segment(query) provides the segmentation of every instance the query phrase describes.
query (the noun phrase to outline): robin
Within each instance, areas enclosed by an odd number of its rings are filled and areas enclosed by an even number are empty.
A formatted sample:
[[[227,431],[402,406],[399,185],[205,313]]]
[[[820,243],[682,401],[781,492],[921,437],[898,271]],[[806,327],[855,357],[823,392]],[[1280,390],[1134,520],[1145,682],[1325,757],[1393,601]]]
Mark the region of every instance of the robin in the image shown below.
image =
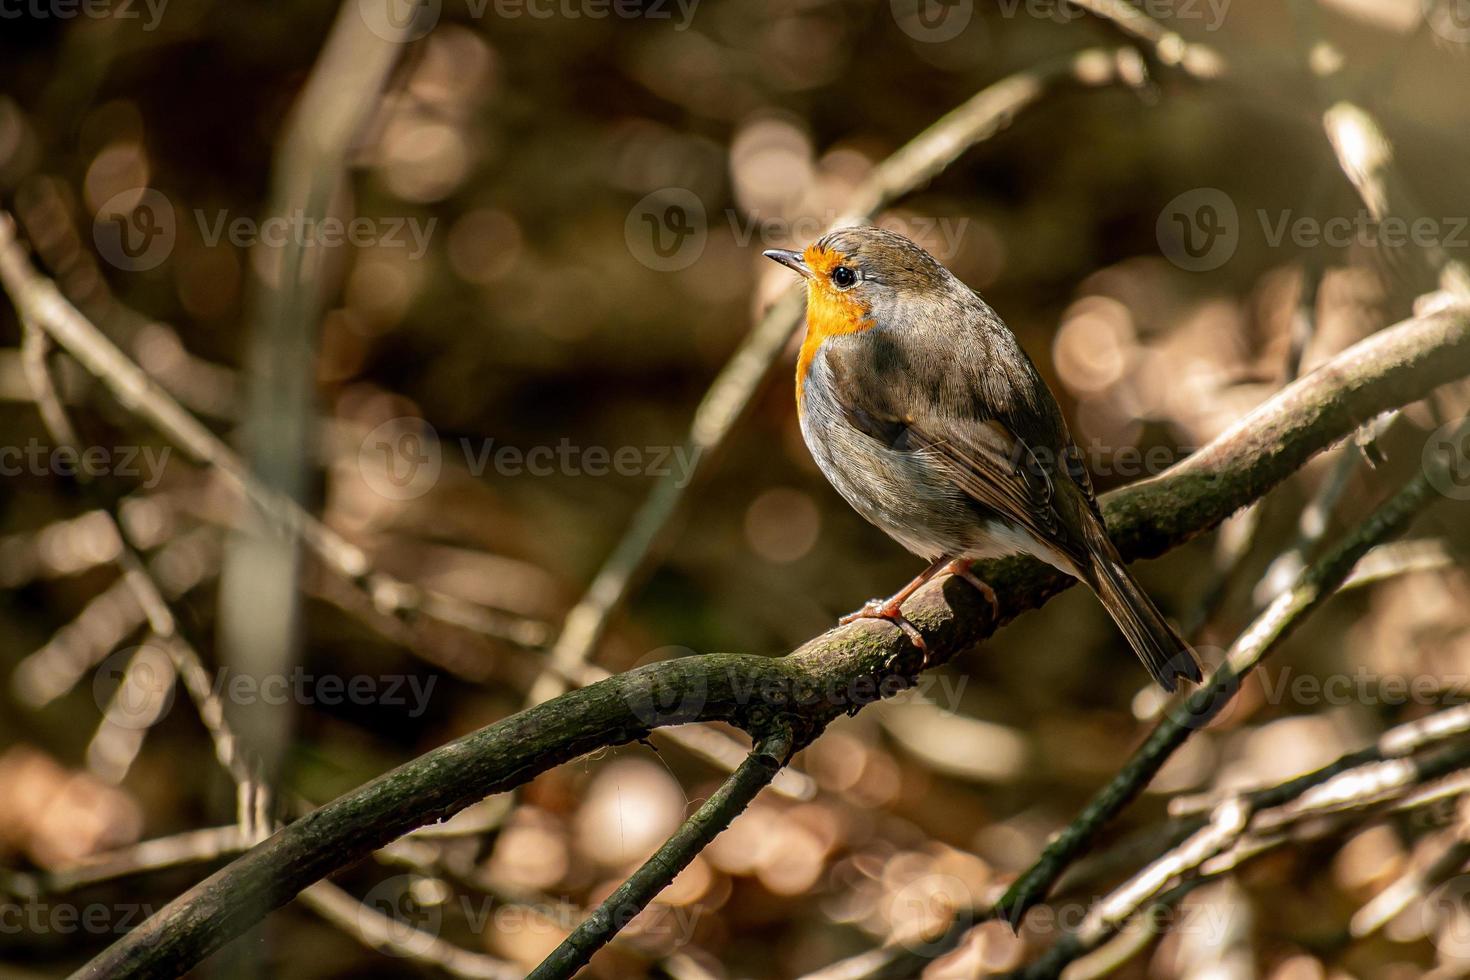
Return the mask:
[[[981,298],[916,243],[898,234],[873,227],[850,227],[830,233],[801,252],[773,249],[763,254],[804,276],[807,286],[807,325],[796,368],[796,397],[802,435],[820,469],[851,506],[911,552],[931,562],[913,581],[887,599],[873,600],[841,622],[873,617],[894,621],[923,649],[922,637],[901,615],[902,602],[942,570],[964,578],[996,605],[995,593],[970,570],[974,561],[1016,554],[1033,555],[1090,586],[1158,684],[1172,693],[1178,676],[1199,683],[1202,674],[1193,653],[1126,569],[1105,527],[1086,469],[1053,395],[1009,328]]]

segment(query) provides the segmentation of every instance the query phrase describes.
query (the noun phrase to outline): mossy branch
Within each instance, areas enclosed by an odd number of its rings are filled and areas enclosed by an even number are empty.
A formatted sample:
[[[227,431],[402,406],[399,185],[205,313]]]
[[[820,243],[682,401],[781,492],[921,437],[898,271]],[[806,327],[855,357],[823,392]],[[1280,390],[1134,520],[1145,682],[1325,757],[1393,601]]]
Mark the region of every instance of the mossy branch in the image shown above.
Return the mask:
[[[445,818],[492,793],[513,789],[540,773],[591,751],[639,739],[661,726],[719,719],[760,737],[789,726],[795,749],[808,744],[833,718],[906,687],[916,675],[921,656],[900,630],[884,622],[862,621],[824,633],[784,658],[716,653],[653,664],[562,695],[420,756],[286,827],[181,896],[85,966],[78,977],[171,977],[183,972],[311,884],[417,827]],[[1454,307],[1392,326],[1359,343],[1275,395],[1202,450],[1162,475],[1104,496],[1105,517],[1122,553],[1131,558],[1155,556],[1213,527],[1287,478],[1308,460],[1374,416],[1424,397],[1437,386],[1470,374],[1470,308]],[[944,579],[927,586],[906,605],[906,616],[922,630],[933,663],[943,662],[990,635],[1000,624],[1061,590],[1069,581],[1031,560],[1011,559],[981,569],[1000,600],[996,612],[965,583]]]

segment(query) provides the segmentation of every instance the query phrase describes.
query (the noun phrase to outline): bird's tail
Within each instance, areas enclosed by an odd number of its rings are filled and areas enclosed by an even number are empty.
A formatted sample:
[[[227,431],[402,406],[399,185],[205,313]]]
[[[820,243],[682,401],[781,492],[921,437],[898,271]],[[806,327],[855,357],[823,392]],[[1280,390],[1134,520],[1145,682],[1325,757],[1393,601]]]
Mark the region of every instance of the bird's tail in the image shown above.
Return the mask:
[[[1202,680],[1201,668],[1191,647],[1168,623],[1154,604],[1125,567],[1100,520],[1094,519],[1088,529],[1091,566],[1085,578],[1155,681],[1165,690],[1172,693],[1176,690],[1178,676],[1197,684]]]

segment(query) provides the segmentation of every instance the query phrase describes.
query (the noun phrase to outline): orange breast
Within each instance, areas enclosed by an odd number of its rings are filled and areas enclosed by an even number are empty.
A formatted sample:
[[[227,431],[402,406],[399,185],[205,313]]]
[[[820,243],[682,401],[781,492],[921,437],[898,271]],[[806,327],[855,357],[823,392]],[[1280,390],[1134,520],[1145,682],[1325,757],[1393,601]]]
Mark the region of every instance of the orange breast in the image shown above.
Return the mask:
[[[814,274],[808,281],[807,312],[807,328],[797,361],[796,374],[796,393],[798,412],[803,412],[803,389],[811,363],[822,343],[830,337],[864,331],[873,327],[870,308],[847,291],[841,291],[832,286],[828,277],[832,269],[843,263],[843,257],[835,252],[812,245],[806,249],[803,258]]]

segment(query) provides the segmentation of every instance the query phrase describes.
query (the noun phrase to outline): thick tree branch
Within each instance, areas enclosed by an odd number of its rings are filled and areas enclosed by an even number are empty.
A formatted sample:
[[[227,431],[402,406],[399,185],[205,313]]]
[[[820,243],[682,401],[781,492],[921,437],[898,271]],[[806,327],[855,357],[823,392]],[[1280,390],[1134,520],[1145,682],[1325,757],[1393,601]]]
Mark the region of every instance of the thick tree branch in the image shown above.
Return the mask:
[[[250,926],[263,911],[283,904],[307,886],[420,825],[443,819],[488,795],[518,786],[542,771],[596,749],[640,738],[656,727],[705,720],[724,720],[762,737],[781,721],[791,725],[797,749],[809,742],[830,720],[905,686],[917,672],[920,656],[901,631],[885,622],[863,621],[830,631],[783,658],[716,653],[654,664],[565,694],[421,756],[291,824],[179,898],[84,967],[78,976],[174,977]],[[1151,480],[1110,493],[1103,500],[1108,526],[1126,557],[1151,557],[1203,532],[1284,480],[1314,454],[1344,437],[1370,417],[1420,398],[1437,386],[1470,373],[1470,308],[1455,307],[1390,326],[1279,392],[1194,456]],[[995,611],[965,583],[933,582],[911,600],[904,612],[923,632],[932,662],[943,662],[987,636],[1000,624],[1064,588],[1067,582],[1028,559],[1010,559],[981,570],[999,597]]]

